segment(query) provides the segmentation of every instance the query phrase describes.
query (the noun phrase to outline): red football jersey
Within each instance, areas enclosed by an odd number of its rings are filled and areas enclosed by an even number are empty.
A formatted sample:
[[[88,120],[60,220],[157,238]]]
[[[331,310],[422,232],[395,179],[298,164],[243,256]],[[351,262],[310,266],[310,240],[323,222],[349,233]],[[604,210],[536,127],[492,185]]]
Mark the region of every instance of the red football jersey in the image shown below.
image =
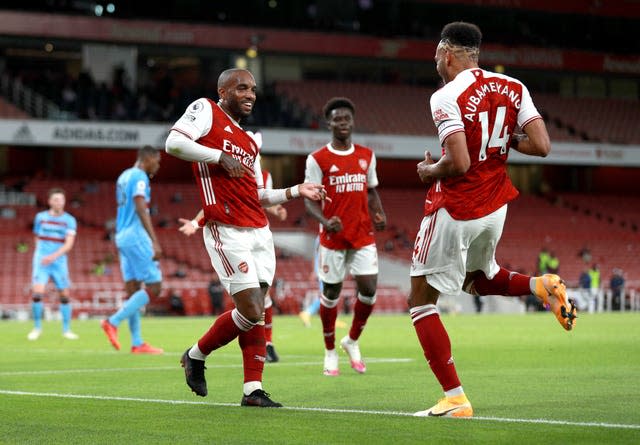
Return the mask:
[[[240,178],[231,178],[220,165],[194,162],[192,166],[195,178],[200,191],[202,206],[206,220],[234,226],[259,228],[267,225],[267,219],[258,198],[258,184],[255,177],[247,174]],[[259,154],[259,148],[252,137],[248,134],[214,102],[208,99],[198,99],[189,106],[183,116],[176,123],[172,129],[181,132],[197,142],[208,147],[220,149],[253,170]]]
[[[372,150],[366,147],[355,144],[349,149],[345,151],[336,150],[329,144],[308,155],[306,163],[305,181],[324,185],[328,196],[332,201],[324,201],[323,212],[325,217],[339,216],[343,225],[343,230],[337,233],[328,233],[320,225],[320,243],[325,247],[336,250],[349,249],[357,249],[375,243],[372,224],[368,206],[368,189],[376,187],[378,183],[376,168],[376,159]]]
[[[465,175],[441,179],[433,183],[427,193],[425,201],[425,216],[430,214],[442,207],[446,208],[453,218],[459,220],[474,219],[488,215],[516,197],[518,193],[508,177],[506,166],[511,138],[516,125],[523,127],[534,119],[541,118],[526,87],[518,80],[508,76],[479,69],[469,69],[458,74],[454,79],[432,95],[430,104],[433,119],[438,131],[441,145],[449,135],[458,132],[465,132],[471,164]]]

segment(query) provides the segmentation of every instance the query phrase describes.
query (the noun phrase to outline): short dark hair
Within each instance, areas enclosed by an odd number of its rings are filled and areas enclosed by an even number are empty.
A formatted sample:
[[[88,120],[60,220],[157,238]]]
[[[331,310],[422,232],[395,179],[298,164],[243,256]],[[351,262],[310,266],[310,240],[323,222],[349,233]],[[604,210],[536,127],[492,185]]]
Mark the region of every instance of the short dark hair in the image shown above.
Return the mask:
[[[160,154],[159,150],[154,147],[150,145],[146,145],[144,146],[138,150],[138,160],[142,160],[148,157],[151,157],[160,155]]]
[[[66,195],[64,190],[62,188],[58,187],[54,187],[54,188],[49,189],[47,193],[47,197],[49,198],[53,195],[59,193],[63,195]]]
[[[441,32],[441,40],[446,41],[453,45],[474,48],[479,48],[482,40],[482,34],[480,29],[477,25],[470,23],[460,21],[458,22],[453,22],[445,25]]]
[[[217,86],[218,89],[223,88],[225,88],[226,85],[233,76],[240,72],[245,71],[250,73],[248,70],[240,68],[232,68],[224,70],[221,74],[220,74],[218,79]]]
[[[335,109],[340,108],[346,108],[350,109],[353,115],[355,116],[355,106],[351,100],[345,97],[333,97],[324,105],[323,110],[323,114],[328,121],[330,113]]]

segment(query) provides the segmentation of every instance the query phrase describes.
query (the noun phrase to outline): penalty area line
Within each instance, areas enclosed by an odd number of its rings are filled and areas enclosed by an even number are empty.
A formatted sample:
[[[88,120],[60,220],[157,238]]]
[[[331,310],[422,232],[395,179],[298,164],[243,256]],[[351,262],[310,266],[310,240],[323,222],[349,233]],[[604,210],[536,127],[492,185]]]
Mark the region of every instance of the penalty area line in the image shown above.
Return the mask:
[[[175,405],[199,405],[219,407],[239,407],[238,403],[231,403],[161,399],[111,396],[52,393],[5,390],[0,389],[0,395],[73,399],[78,399],[108,401],[118,401]],[[490,417],[479,416],[468,419],[457,419],[457,420],[514,423],[572,426],[617,429],[631,429],[636,430],[640,429],[640,425],[630,424],[621,424],[601,422],[580,422],[543,419],[525,419]],[[395,416],[412,417],[412,413],[392,411],[351,409],[311,407],[289,407],[280,408],[284,410],[315,412]]]

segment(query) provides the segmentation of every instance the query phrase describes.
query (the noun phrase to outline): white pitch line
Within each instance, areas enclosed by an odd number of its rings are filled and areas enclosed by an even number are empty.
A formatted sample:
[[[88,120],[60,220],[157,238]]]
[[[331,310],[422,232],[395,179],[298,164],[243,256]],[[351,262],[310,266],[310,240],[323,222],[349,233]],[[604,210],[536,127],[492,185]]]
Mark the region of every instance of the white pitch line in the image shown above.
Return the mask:
[[[112,372],[145,371],[154,371],[181,370],[180,366],[174,366],[150,367],[137,367],[127,368],[123,367],[115,368],[89,368],[50,370],[24,371],[4,371],[0,372],[0,376],[17,376],[40,375],[76,374],[87,373],[95,373],[102,372],[107,373]],[[366,363],[406,363],[413,362],[415,359],[405,358],[369,358]],[[280,362],[267,365],[269,367],[298,366],[320,366],[324,363],[318,360],[314,362]],[[242,363],[230,364],[225,365],[221,364],[207,364],[207,369],[218,369],[243,368]]]
[[[200,405],[222,407],[240,407],[237,403],[210,402],[198,401],[155,399],[128,397],[72,394],[48,393],[7,390],[0,390],[0,394],[8,395],[57,398],[114,401],[120,401],[177,405]],[[640,430],[640,425],[630,424],[621,424],[598,422],[579,422],[542,419],[525,419],[490,417],[474,417],[470,419],[454,419],[458,420],[532,424],[559,425],[568,426]],[[282,407],[283,410],[314,412],[356,414],[379,415],[393,416],[412,417],[412,413],[405,412],[372,410],[308,407]]]

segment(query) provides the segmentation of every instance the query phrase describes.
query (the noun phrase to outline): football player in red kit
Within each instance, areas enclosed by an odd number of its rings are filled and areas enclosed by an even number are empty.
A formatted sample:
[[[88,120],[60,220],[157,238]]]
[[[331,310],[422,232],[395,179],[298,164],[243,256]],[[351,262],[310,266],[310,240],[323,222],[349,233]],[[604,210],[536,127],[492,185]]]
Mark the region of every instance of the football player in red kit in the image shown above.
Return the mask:
[[[567,299],[565,283],[556,275],[548,274],[537,277],[525,276],[502,268],[496,263],[495,254],[506,216],[507,204],[519,194],[507,176],[506,163],[510,147],[526,155],[545,157],[550,151],[549,137],[544,122],[534,105],[527,88],[517,79],[480,69],[477,64],[482,33],[476,25],[454,21],[443,28],[435,56],[436,68],[446,85],[432,95],[430,103],[432,115],[442,147],[442,157],[434,163],[429,152],[425,153],[425,159],[416,166],[420,180],[429,185],[425,201],[424,217],[416,239],[411,268],[410,315],[425,356],[446,395],[435,406],[414,414],[420,416],[472,417],[473,410],[458,378],[448,335],[440,319],[436,304],[440,294],[456,295],[463,289],[471,294],[517,296],[533,294],[549,306],[564,329],[569,330],[574,326],[576,313],[573,302]],[[524,135],[513,135],[517,124],[524,130]]]
[[[238,338],[243,358],[244,375],[243,396],[240,404],[244,406],[279,407],[262,388],[262,377],[266,351],[263,316],[265,295],[272,282],[275,270],[275,256],[272,235],[263,209],[299,197],[317,200],[325,199],[324,186],[316,184],[300,184],[284,189],[265,190],[259,160],[259,148],[254,140],[238,123],[251,114],[256,98],[256,83],[252,73],[243,69],[230,69],[222,72],[218,79],[218,103],[204,97],[190,104],[184,114],[173,126],[166,141],[166,151],[173,156],[192,162],[193,171],[200,194],[204,217],[198,222],[203,228],[204,241],[212,263],[224,286],[234,300],[235,308],[220,315],[208,331],[191,347],[186,350],[181,359],[188,385],[197,395],[206,396],[208,392],[204,374],[205,360],[210,353]]]
[[[320,238],[318,275],[322,283],[322,294],[320,300],[320,316],[322,323],[325,347],[324,374],[328,376],[339,376],[338,357],[335,347],[335,328],[338,303],[343,281],[348,271],[354,277],[357,287],[357,299],[353,308],[353,320],[348,335],[341,339],[340,344],[349,357],[351,366],[357,373],[365,373],[366,366],[361,356],[358,340],[373,309],[376,299],[378,264],[377,252],[373,230],[385,230],[386,217],[376,188],[378,184],[375,153],[369,148],[352,142],[352,132],[354,127],[355,107],[351,100],[344,98],[331,98],[324,107],[323,112],[332,135],[331,142],[310,154],[306,160],[305,182],[323,184],[330,200],[321,204],[311,200],[305,200],[307,212],[320,222]]]

